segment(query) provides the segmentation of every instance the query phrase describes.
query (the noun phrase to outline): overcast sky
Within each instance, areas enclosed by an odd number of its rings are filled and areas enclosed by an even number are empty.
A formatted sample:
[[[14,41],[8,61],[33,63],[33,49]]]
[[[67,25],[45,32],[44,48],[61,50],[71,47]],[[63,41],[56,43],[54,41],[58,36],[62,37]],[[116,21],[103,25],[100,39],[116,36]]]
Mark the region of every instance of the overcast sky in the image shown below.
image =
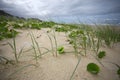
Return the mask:
[[[81,16],[81,20],[90,18],[95,19],[113,19],[120,19],[120,0],[0,0],[0,9],[3,10],[4,10],[14,15],[24,17],[29,17],[46,18],[54,18],[54,20],[60,20],[64,19],[65,20],[70,20],[68,19],[75,20],[72,18],[78,19],[74,17],[76,17],[80,18]]]

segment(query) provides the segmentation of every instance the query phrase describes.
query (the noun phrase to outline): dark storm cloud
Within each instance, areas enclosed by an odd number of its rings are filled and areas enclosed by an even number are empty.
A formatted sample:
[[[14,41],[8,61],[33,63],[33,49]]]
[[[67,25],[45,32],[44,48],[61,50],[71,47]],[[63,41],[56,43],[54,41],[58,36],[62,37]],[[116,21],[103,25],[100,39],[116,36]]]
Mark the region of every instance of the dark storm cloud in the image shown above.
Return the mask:
[[[105,15],[110,14],[120,14],[120,0],[0,0],[0,9],[2,9],[12,14],[22,16],[67,16],[72,15],[70,16],[83,15],[102,15],[107,14]]]

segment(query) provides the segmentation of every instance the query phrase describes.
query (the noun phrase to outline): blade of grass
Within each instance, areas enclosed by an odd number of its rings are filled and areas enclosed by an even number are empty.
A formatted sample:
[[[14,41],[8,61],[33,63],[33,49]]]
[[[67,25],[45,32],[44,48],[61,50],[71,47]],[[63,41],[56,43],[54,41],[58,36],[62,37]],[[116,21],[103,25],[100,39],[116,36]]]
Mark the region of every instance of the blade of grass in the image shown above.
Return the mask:
[[[78,66],[81,60],[81,58],[79,58],[78,61],[77,66],[76,64],[74,71],[73,69],[72,75],[71,75],[69,80],[73,80],[72,79]]]
[[[36,65],[34,64],[30,64],[26,65],[18,69],[14,72],[9,75],[8,74],[8,78],[14,75],[24,69],[30,66],[35,66],[36,68]]]

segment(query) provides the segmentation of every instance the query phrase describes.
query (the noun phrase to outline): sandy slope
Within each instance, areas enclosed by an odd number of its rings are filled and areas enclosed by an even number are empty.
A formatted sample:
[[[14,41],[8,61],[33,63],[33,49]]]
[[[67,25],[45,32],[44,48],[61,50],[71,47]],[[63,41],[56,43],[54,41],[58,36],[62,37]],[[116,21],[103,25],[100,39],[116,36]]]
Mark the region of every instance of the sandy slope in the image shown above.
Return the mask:
[[[34,58],[31,56],[33,51],[28,51],[30,52],[23,53],[21,58],[20,59],[21,62],[19,64],[15,65],[6,65],[0,64],[0,80],[69,80],[72,73],[76,65],[78,60],[73,53],[67,53],[62,55],[58,55],[58,57],[54,57],[50,52],[44,55],[43,56],[38,62],[37,67],[33,66],[26,67],[22,70],[9,77],[9,75],[22,67],[27,65],[34,64],[35,62],[35,60],[31,60]],[[120,79],[116,73],[117,67],[114,65],[109,62],[111,62],[116,63],[120,65],[120,45],[118,42],[114,48],[110,49],[111,48],[102,47],[101,50],[105,50],[107,53],[106,57],[101,60],[104,66],[103,66],[91,55],[89,55],[94,53],[89,51],[88,52],[87,57],[81,57],[81,61],[77,69],[73,78],[73,80],[120,80]],[[17,48],[18,52],[23,46],[25,46],[24,51],[30,49],[31,47],[31,41],[29,33],[29,31],[32,31],[35,36],[37,41],[38,41],[40,46],[45,47],[50,49],[50,42],[48,36],[45,34],[48,29],[44,29],[40,30],[19,30],[17,31],[21,32],[16,38]],[[12,39],[6,39],[8,40],[1,41],[0,44],[0,55],[7,57],[9,59],[14,59],[14,57],[11,49],[8,45],[4,45],[8,42],[12,43]],[[64,33],[58,33],[58,32],[56,33],[58,44],[59,46],[64,45],[65,49],[66,52],[70,52],[73,51],[72,46],[68,44],[66,36]],[[101,69],[100,73],[97,75],[93,75],[87,72],[86,70],[86,66],[89,62],[93,62],[99,65]],[[46,50],[41,50],[44,51]]]

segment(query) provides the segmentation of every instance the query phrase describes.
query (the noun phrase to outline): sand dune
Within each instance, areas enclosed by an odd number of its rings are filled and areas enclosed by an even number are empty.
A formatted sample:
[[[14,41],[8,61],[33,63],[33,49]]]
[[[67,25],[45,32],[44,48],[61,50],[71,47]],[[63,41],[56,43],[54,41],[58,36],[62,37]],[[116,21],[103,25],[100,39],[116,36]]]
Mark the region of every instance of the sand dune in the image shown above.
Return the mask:
[[[22,67],[26,65],[34,64],[35,62],[35,61],[31,55],[33,54],[33,50],[32,50],[28,52],[24,52],[20,58],[20,63],[16,65],[7,64],[7,65],[0,64],[0,80],[69,80],[76,65],[78,61],[78,59],[79,58],[75,57],[74,53],[66,53],[68,52],[72,52],[73,50],[72,46],[67,42],[67,38],[65,34],[65,33],[60,32],[56,32],[58,46],[62,46],[61,45],[65,47],[65,54],[58,55],[57,57],[53,56],[51,52],[49,52],[45,54],[38,60],[37,67],[31,65],[23,69],[11,76],[9,76],[9,75]],[[90,51],[87,51],[87,56],[81,56],[81,61],[77,69],[73,78],[73,80],[120,80],[120,79],[116,73],[116,72],[118,68],[114,65],[111,63],[116,63],[120,65],[120,43],[118,43],[112,48],[103,47],[100,49],[106,51],[106,55],[101,61],[104,66],[103,66],[90,54],[94,54]],[[48,29],[34,30],[28,29],[30,30],[17,30],[20,32],[16,39],[17,50],[19,51],[23,46],[25,47],[24,50],[25,51],[31,48],[32,43],[30,38],[29,31],[33,32],[34,35],[36,39],[40,46],[45,47],[49,49],[51,48],[50,45],[50,41],[47,35],[46,34],[47,30],[50,30]],[[12,43],[12,39],[7,39],[3,41],[0,41],[0,55],[5,57],[9,59],[14,59],[14,55],[12,50],[9,45],[6,45],[8,41],[9,42]],[[100,73],[97,75],[93,75],[86,71],[86,67],[89,62],[93,62],[99,65],[100,67]],[[46,50],[42,49],[43,52]]]

